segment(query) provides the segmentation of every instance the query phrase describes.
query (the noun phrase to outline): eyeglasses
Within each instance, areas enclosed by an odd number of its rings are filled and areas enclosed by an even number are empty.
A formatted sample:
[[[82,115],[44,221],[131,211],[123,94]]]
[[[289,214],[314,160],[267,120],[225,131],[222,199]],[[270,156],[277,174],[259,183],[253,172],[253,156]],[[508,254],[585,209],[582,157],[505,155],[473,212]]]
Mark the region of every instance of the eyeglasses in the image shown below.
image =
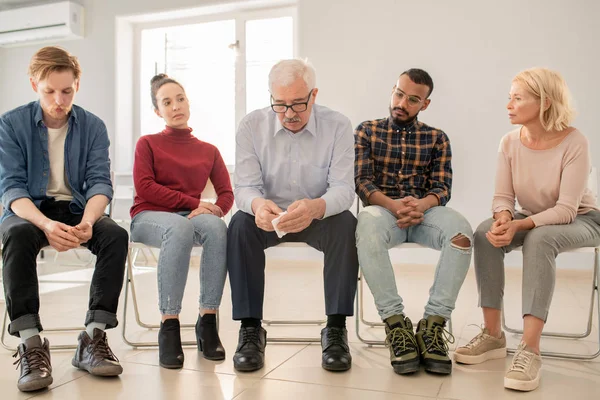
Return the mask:
[[[423,102],[423,100],[417,96],[412,95],[408,95],[401,90],[395,87],[394,88],[394,94],[401,102],[404,97],[407,97],[407,101],[410,107],[411,106],[416,106]]]
[[[288,109],[293,109],[291,110],[297,113],[303,112],[307,110],[311,95],[313,90],[311,90],[308,95],[307,101],[305,102],[294,103],[290,105],[282,104],[273,104],[273,98],[271,95],[271,106],[272,110],[276,113],[286,113]]]

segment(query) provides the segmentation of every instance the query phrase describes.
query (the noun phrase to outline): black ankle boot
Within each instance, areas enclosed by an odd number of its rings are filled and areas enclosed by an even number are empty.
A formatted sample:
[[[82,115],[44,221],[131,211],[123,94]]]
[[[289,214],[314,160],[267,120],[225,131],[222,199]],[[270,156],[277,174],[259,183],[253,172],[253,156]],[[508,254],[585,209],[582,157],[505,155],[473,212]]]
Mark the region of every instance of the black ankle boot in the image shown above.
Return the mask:
[[[184,355],[181,343],[180,328],[180,324],[178,319],[168,319],[161,323],[158,335],[159,353],[159,363],[161,367],[173,369],[183,367],[184,359]]]
[[[225,360],[225,351],[219,337],[216,322],[216,314],[206,314],[203,316],[198,318],[195,328],[198,350],[198,351],[202,351],[204,358],[211,360]]]

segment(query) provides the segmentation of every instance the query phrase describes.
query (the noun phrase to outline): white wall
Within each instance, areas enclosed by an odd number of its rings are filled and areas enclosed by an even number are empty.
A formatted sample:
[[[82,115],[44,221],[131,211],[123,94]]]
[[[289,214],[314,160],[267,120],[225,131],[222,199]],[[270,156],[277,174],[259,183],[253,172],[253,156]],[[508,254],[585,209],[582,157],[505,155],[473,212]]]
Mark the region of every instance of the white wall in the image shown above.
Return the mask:
[[[387,116],[391,89],[400,73],[411,67],[422,67],[432,75],[435,87],[430,108],[420,115],[421,120],[443,130],[449,135],[453,149],[454,180],[451,206],[463,212],[474,226],[490,215],[496,154],[500,138],[511,129],[505,107],[512,77],[520,70],[535,66],[544,66],[561,71],[572,91],[580,114],[575,123],[590,140],[595,165],[600,164],[600,140],[596,134],[600,104],[600,43],[600,25],[596,22],[600,13],[600,1],[532,0],[481,1],[477,0],[427,1],[379,0],[375,1],[349,0],[303,0],[299,5],[300,54],[310,58],[317,70],[320,102],[343,111],[355,125],[364,120]]]
[[[355,125],[364,120],[386,116],[391,88],[400,72],[411,67],[422,67],[431,73],[435,83],[431,107],[420,116],[423,121],[444,130],[450,137],[453,147],[454,185],[451,206],[464,213],[474,227],[489,214],[495,169],[495,156],[500,137],[512,128],[507,121],[505,106],[511,79],[519,70],[534,66],[545,66],[561,71],[573,92],[579,114],[575,124],[588,136],[595,165],[600,165],[600,140],[596,134],[597,114],[600,107],[600,60],[598,40],[600,36],[600,2],[593,0],[510,0],[496,1],[462,0],[447,1],[363,0],[299,0],[299,56],[309,58],[317,68],[319,102],[346,113]],[[115,123],[115,17],[226,2],[217,0],[200,1],[192,0],[82,0],[86,10],[86,40],[60,43],[80,58],[84,70],[82,86],[76,102],[104,119],[113,138]],[[29,59],[39,46],[33,46],[0,50],[0,113],[34,99],[34,94],[29,87],[26,72]]]

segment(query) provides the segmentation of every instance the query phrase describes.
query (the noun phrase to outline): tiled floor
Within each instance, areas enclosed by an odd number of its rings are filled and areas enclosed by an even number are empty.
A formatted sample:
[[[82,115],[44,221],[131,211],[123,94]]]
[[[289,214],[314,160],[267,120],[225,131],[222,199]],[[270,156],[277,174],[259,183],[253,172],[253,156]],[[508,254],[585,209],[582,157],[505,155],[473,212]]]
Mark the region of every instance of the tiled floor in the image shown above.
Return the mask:
[[[211,362],[199,357],[196,348],[187,347],[184,369],[168,370],[158,367],[158,349],[134,349],[124,343],[120,335],[120,328],[109,331],[109,342],[124,366],[124,373],[117,379],[100,379],[74,369],[70,363],[72,351],[53,351],[52,356],[54,383],[49,390],[30,394],[20,393],[16,387],[17,372],[12,364],[11,352],[0,348],[0,399],[5,400],[32,398],[79,399],[241,399],[367,399],[371,400],[404,399],[600,399],[600,357],[591,362],[579,362],[544,359],[541,387],[535,392],[521,393],[505,390],[502,385],[504,372],[510,362],[510,357],[476,366],[455,365],[452,375],[447,377],[433,376],[422,371],[412,376],[397,376],[390,367],[387,349],[380,347],[368,348],[357,339],[353,318],[348,320],[353,366],[350,371],[343,373],[325,372],[320,365],[320,346],[316,344],[271,344],[267,345],[265,368],[253,373],[236,373],[231,359],[235,349],[239,325],[231,320],[231,301],[227,282],[221,312],[221,336],[227,351],[227,359],[222,362]],[[321,267],[315,262],[268,260],[264,318],[279,319],[320,319],[324,314]],[[41,263],[39,270],[41,279],[52,282],[42,284],[42,319],[46,329],[60,324],[70,326],[82,323],[87,303],[88,283],[93,269],[63,265],[76,260],[69,254],[60,256],[57,263]],[[590,272],[559,271],[548,330],[584,330],[591,278]],[[399,288],[405,300],[407,313],[413,321],[420,319],[432,280],[433,267],[426,265],[397,265],[396,272]],[[456,344],[462,345],[479,331],[475,325],[481,322],[474,276],[471,270],[461,292],[453,318]],[[158,318],[155,273],[152,268],[137,271],[136,279],[143,320],[154,323]],[[520,323],[520,269],[507,269],[507,322],[514,327]],[[591,340],[544,340],[542,346],[545,350],[591,352],[598,346],[598,321],[595,317]],[[189,277],[182,321],[195,323],[198,289],[198,266],[195,258]],[[320,327],[308,326],[297,328],[266,326],[269,336],[318,336]],[[138,328],[130,313],[128,338],[138,340],[156,340],[156,332]],[[52,344],[75,342],[76,334],[47,334]],[[375,321],[379,320],[367,289],[365,293],[366,319]],[[382,329],[362,327],[362,337],[383,339]],[[185,331],[184,340],[194,340],[192,329]],[[519,338],[509,335],[509,343],[514,346]],[[14,338],[8,338],[9,344],[16,345]],[[0,311],[5,312],[2,301]]]

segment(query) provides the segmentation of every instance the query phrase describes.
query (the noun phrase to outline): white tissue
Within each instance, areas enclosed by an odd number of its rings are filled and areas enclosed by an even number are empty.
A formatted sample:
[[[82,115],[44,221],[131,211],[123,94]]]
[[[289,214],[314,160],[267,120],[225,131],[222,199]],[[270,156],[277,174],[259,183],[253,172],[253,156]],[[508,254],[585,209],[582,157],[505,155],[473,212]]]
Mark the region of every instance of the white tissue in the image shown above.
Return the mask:
[[[272,225],[279,238],[281,238],[288,233],[277,229],[277,226],[280,220],[283,215],[287,214],[287,211],[283,211],[285,212],[280,213],[278,217],[272,220]]]

